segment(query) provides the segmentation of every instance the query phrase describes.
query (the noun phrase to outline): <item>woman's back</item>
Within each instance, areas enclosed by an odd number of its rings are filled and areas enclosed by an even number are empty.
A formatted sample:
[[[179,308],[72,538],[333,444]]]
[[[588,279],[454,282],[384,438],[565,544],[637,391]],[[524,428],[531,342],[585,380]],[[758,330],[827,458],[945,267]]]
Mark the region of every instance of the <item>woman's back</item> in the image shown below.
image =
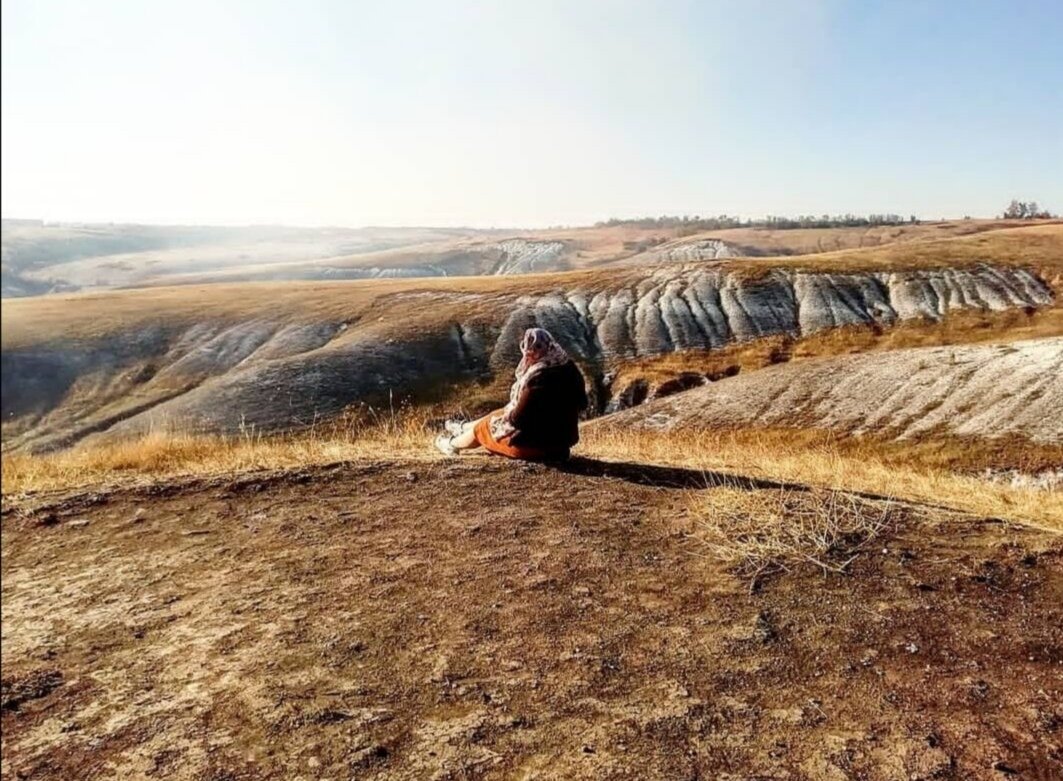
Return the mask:
[[[541,369],[529,378],[527,385],[511,416],[512,424],[516,430],[511,440],[514,445],[554,452],[567,451],[577,443],[579,438],[578,427],[579,415],[587,406],[588,401],[582,374],[571,360],[562,364]]]

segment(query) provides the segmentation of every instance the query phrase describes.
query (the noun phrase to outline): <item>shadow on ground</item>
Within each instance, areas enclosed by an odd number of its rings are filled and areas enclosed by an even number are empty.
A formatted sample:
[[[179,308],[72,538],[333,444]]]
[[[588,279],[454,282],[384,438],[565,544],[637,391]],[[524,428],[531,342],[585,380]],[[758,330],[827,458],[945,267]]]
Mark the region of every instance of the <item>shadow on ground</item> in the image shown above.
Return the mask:
[[[549,463],[548,466],[565,473],[591,477],[620,479],[632,483],[645,486],[676,489],[703,489],[725,487],[746,490],[774,490],[782,489],[798,491],[810,491],[810,487],[802,484],[776,481],[720,472],[631,462],[604,461],[585,457],[574,457],[566,461]]]
[[[631,462],[616,462],[576,456],[561,462],[545,462],[545,466],[563,473],[592,477],[617,479],[643,486],[684,490],[704,490],[716,488],[727,488],[750,491],[763,490],[784,490],[804,493],[816,490],[816,486],[799,483],[766,479],[731,473]],[[892,496],[872,492],[823,488],[873,502],[888,502],[893,504],[956,512],[955,508],[930,502],[912,502]],[[987,517],[982,520],[997,522],[1005,522],[998,518]]]

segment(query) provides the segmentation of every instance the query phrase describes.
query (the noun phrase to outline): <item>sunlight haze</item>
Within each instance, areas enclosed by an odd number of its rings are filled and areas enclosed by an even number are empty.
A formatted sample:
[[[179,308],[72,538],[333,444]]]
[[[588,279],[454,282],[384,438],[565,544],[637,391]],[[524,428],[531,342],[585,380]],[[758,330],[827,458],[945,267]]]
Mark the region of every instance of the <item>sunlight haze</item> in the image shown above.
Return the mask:
[[[1011,197],[1032,198],[1055,210],[1063,209],[1063,6],[1054,1],[1009,3],[720,2],[288,3],[268,2],[90,3],[47,0],[3,3],[3,216],[61,220],[218,224],[548,226],[661,213],[742,215],[894,212],[928,217],[993,216]]]

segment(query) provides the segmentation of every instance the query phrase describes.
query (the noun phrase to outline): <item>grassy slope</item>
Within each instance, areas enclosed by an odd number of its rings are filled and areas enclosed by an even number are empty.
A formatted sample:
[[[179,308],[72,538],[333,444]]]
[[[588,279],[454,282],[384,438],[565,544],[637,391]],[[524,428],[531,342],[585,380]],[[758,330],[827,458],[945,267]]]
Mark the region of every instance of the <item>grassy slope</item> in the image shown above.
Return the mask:
[[[755,247],[765,254],[802,255],[936,240],[974,235],[1004,229],[1034,227],[1053,224],[1053,221],[1027,223],[1005,220],[991,219],[987,220],[947,221],[909,225],[856,228],[774,230],[739,228],[698,234],[692,238],[717,238],[734,245]]]
[[[743,228],[704,232],[678,238],[676,229],[658,229],[623,226],[552,229],[547,230],[498,232],[492,235],[464,237],[372,252],[283,263],[257,263],[213,272],[202,270],[187,274],[163,273],[145,283],[155,285],[220,282],[237,279],[246,274],[283,270],[292,275],[321,266],[336,268],[359,268],[424,266],[454,253],[475,252],[492,243],[508,238],[522,238],[533,241],[562,241],[567,247],[563,263],[569,268],[586,269],[641,262],[646,256],[640,254],[639,246],[647,246],[651,257],[655,250],[711,238],[716,238],[760,256],[791,256],[944,239],[1015,227],[1028,228],[1047,223],[1025,223],[1002,220],[971,220],[881,227],[777,230]]]
[[[1032,459],[1039,455],[1012,442],[975,442],[941,438],[902,443],[865,438],[851,439],[815,430],[705,430],[673,435],[585,425],[579,454],[609,460],[664,465],[778,480],[804,485],[869,493],[921,503],[929,503],[1063,532],[1063,494],[988,482],[971,473],[972,468],[1015,465],[1016,447]],[[231,474],[269,468],[286,468],[384,458],[439,459],[431,445],[440,411],[421,409],[411,414],[387,416],[280,437],[211,437],[155,432],[140,439],[76,448],[47,455],[10,454],[3,459],[3,492],[6,498],[82,490],[92,486],[165,483],[179,477]],[[1058,457],[1059,449],[1042,448],[1046,458]],[[484,458],[479,453],[464,458]]]

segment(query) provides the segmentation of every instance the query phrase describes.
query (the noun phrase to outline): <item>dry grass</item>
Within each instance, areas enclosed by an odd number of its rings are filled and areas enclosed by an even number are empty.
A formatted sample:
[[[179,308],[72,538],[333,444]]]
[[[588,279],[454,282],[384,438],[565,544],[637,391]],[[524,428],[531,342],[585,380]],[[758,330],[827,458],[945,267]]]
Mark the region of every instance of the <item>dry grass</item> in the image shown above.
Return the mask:
[[[386,415],[374,421],[350,421],[320,429],[280,436],[245,435],[233,437],[209,436],[169,431],[154,431],[140,438],[83,445],[67,450],[38,455],[22,453],[5,454],[2,461],[2,489],[5,496],[42,492],[63,491],[103,485],[164,481],[182,477],[228,475],[263,469],[282,469],[364,459],[430,457],[436,452],[431,448],[430,428],[424,414]]]
[[[848,493],[822,489],[804,490],[789,489],[752,491],[746,489],[720,487],[710,491],[698,492],[692,503],[694,526],[690,536],[700,550],[730,566],[738,575],[752,578],[754,584],[759,576],[779,569],[788,570],[793,564],[811,563],[828,572],[844,572],[862,548],[895,522],[896,508],[892,502],[870,502]]]
[[[756,275],[770,268],[789,268],[820,272],[893,271],[924,269],[963,268],[985,263],[996,265],[1016,265],[1034,269],[1049,282],[1056,281],[1063,266],[1063,221],[1054,221],[1018,228],[1011,228],[942,239],[889,244],[879,247],[847,249],[811,255],[769,259],[768,264],[755,260],[741,260],[730,262],[728,266]]]
[[[810,563],[828,572],[844,572],[862,549],[899,520],[907,505],[919,504],[921,518],[933,518],[935,511],[955,510],[1063,533],[1063,493],[997,484],[935,465],[923,450],[841,438],[815,431],[707,431],[666,434],[592,427],[586,429],[580,455],[612,460],[694,468],[705,472],[707,490],[690,491],[690,552],[720,560],[755,588],[760,577]],[[157,431],[140,439],[81,447],[48,455],[9,455],[3,459],[2,481],[5,501],[19,502],[32,495],[162,482],[189,477],[233,477],[242,473],[362,460],[439,458],[430,445],[435,426],[422,410],[353,421],[330,429],[280,437],[207,437]],[[750,492],[743,478],[759,478],[782,484]]]
[[[974,475],[952,471],[943,458],[936,464],[918,447],[909,448],[898,442],[889,447],[873,440],[840,438],[825,432],[782,429],[721,431],[717,430],[684,431],[680,435],[594,426],[585,430],[580,452],[585,455],[614,460],[694,468],[708,473],[759,478],[808,487],[848,491],[889,499],[951,509],[986,517],[995,517],[1059,533],[1063,531],[1063,493],[993,482]]]
[[[707,472],[726,490],[728,476],[761,478],[799,486],[861,493],[881,498],[937,506],[1063,532],[1063,493],[992,482],[977,476],[955,472],[940,443],[924,446],[840,438],[825,432],[790,430],[685,431],[678,435],[587,426],[579,450],[581,455],[611,460],[693,468]],[[137,440],[89,445],[45,455],[11,454],[3,457],[2,482],[4,496],[130,483],[164,481],[183,476],[217,476],[261,469],[291,468],[361,459],[408,458],[437,458],[430,442],[436,426],[423,410],[280,437],[210,437],[157,431]],[[952,455],[977,448],[957,442]],[[718,494],[726,504],[729,493]]]
[[[1049,221],[1027,222],[992,219],[988,220],[969,220],[887,226],[785,230],[739,228],[705,232],[691,237],[695,239],[716,238],[741,246],[754,247],[764,254],[791,255],[803,255],[884,246],[888,245],[939,240],[1015,228],[1030,228],[1053,223]]]

